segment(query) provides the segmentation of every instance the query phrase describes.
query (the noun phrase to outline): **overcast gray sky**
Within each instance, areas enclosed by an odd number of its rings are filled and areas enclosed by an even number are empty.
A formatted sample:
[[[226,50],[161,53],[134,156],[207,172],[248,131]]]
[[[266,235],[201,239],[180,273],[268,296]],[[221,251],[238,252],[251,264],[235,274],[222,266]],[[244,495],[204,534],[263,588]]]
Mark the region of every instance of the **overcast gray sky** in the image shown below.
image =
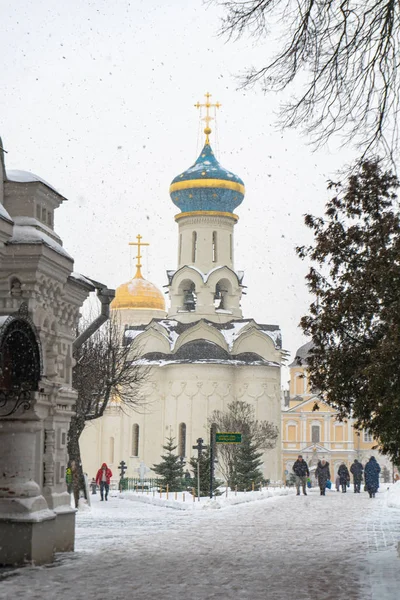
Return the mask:
[[[177,242],[176,208],[171,202],[168,191],[171,180],[195,161],[204,137],[199,135],[199,117],[194,105],[208,90],[222,105],[218,117],[218,132],[210,137],[220,163],[242,177],[246,185],[246,199],[236,211],[240,218],[235,230],[235,267],[244,270],[247,293],[243,300],[244,317],[281,325],[284,347],[293,354],[304,339],[297,325],[309,302],[304,280],[306,267],[295,255],[294,247],[311,239],[303,224],[303,213],[322,214],[327,197],[326,182],[352,155],[323,148],[313,153],[305,138],[294,132],[279,132],[275,126],[275,114],[282,96],[264,95],[258,88],[242,92],[235,78],[247,66],[261,66],[273,47],[245,39],[232,43],[218,37],[220,11],[197,0],[145,1],[19,0],[13,3],[0,0],[0,54],[1,58],[0,133],[6,151],[6,168],[31,171],[48,181],[70,200],[56,212],[55,227],[75,261],[75,270],[115,287],[134,275],[133,251],[127,245],[139,232],[151,245],[144,258],[144,275],[160,287],[166,283],[165,270],[176,268]]]

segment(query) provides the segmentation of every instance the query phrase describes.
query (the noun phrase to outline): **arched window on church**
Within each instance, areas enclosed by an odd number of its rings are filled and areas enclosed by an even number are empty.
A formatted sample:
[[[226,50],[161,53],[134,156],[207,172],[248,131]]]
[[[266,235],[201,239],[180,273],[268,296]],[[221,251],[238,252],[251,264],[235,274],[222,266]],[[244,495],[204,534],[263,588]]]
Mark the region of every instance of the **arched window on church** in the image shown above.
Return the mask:
[[[197,232],[194,231],[192,234],[192,260],[193,264],[196,260],[197,248]]]
[[[215,262],[217,261],[217,233],[215,230],[212,235],[212,261]]]
[[[180,457],[184,457],[186,454],[186,424],[184,423],[180,423],[179,427],[178,448],[178,453]]]
[[[139,455],[139,426],[137,423],[132,426],[132,456],[136,456],[135,457]]]
[[[179,265],[181,263],[182,255],[182,234],[180,234],[179,239],[179,256],[178,261]]]
[[[109,463],[112,464],[114,463],[114,457],[115,441],[114,437],[110,437],[110,444],[109,451],[110,449],[109,459]]]
[[[233,247],[232,238],[232,234],[230,234],[230,258],[231,262],[233,258]]]

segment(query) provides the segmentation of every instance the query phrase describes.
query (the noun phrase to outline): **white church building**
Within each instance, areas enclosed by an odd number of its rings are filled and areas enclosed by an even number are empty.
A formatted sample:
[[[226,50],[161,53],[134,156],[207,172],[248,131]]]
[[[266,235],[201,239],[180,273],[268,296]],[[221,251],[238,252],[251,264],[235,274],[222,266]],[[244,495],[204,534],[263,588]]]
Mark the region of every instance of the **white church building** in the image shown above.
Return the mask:
[[[270,421],[280,429],[281,417],[281,367],[283,356],[280,328],[276,325],[261,324],[243,316],[241,306],[244,272],[234,270],[234,230],[239,218],[234,211],[243,202],[245,191],[243,181],[217,161],[209,141],[209,110],[211,106],[207,95],[206,138],[204,146],[194,165],[178,174],[170,185],[170,197],[180,212],[176,215],[178,260],[176,269],[167,271],[167,286],[170,306],[166,312],[164,296],[158,288],[143,278],[140,263],[141,238],[138,236],[138,263],[135,278],[117,288],[111,309],[118,313],[122,325],[124,343],[131,343],[136,352],[140,350],[143,363],[150,368],[149,377],[143,389],[147,403],[137,412],[129,412],[115,400],[103,416],[86,427],[81,437],[81,454],[84,471],[92,478],[103,461],[107,462],[117,479],[117,466],[122,459],[128,466],[126,476],[137,477],[140,464],[144,463],[149,469],[159,461],[167,436],[173,436],[178,446],[177,453],[187,461],[194,453],[192,447],[200,436],[208,444],[209,418],[215,409],[224,410],[232,400],[241,400],[253,405],[257,419]],[[265,478],[276,480],[281,478],[281,440],[279,435],[275,448],[264,453],[263,470]]]

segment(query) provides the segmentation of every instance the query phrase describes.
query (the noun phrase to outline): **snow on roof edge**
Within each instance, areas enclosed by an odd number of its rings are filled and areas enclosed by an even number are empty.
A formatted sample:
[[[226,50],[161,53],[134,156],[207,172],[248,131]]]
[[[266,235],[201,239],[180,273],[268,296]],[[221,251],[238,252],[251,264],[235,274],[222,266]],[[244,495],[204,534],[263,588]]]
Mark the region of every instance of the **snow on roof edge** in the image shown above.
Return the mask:
[[[33,183],[37,182],[41,183],[45,185],[59,196],[66,200],[68,199],[60,193],[57,189],[48,182],[39,176],[31,172],[23,170],[6,170],[6,181],[14,183]]]

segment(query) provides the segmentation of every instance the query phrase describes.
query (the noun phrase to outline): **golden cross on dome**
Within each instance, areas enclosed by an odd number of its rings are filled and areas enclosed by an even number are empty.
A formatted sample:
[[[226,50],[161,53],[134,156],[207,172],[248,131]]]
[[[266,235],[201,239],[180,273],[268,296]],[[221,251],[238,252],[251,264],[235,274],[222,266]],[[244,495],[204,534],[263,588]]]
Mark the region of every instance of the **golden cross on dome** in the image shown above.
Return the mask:
[[[214,108],[216,109],[221,107],[221,104],[218,102],[213,105],[210,101],[211,95],[208,91],[205,95],[206,101],[207,102],[203,103],[197,102],[194,106],[199,109],[202,108],[206,108],[206,116],[202,120],[206,121],[206,126],[204,132],[206,135],[206,144],[209,144],[209,134],[211,133],[210,122],[214,118],[210,116],[210,108]]]
[[[139,233],[136,237],[137,241],[138,242],[129,242],[129,245],[136,246],[139,248],[137,250],[138,252],[136,257],[137,261],[136,267],[137,269],[135,277],[136,278],[142,278],[141,268],[142,266],[140,260],[142,257],[141,253],[140,255],[140,250],[142,246],[148,246],[151,244],[142,242],[141,243],[142,237]]]

